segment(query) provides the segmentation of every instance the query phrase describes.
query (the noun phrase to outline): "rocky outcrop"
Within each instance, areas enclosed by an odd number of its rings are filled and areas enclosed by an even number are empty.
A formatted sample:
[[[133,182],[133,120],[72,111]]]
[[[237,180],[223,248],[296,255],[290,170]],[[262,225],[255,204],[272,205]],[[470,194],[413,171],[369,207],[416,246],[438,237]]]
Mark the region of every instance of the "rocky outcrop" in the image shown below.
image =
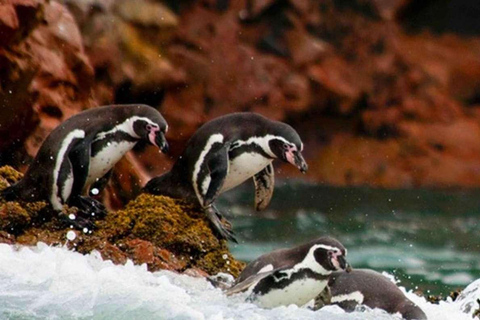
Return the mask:
[[[237,277],[244,265],[230,254],[225,240],[219,240],[212,233],[208,220],[202,212],[183,202],[165,197],[143,194],[131,202],[122,210],[108,213],[105,218],[96,220],[96,229],[85,234],[81,231],[71,229],[43,202],[25,203],[0,201],[0,242],[12,244],[31,245],[42,242],[52,245],[65,245],[69,248],[86,254],[94,250],[99,251],[103,258],[121,265],[129,259],[138,264],[146,264],[150,271],[165,269],[200,276],[213,275],[223,271]],[[10,167],[0,167],[0,191],[22,176]],[[76,208],[65,207],[64,214],[76,214]]]
[[[2,105],[0,112],[0,134],[8,139],[0,139],[0,162],[22,164],[26,155],[34,155],[47,134],[63,120],[84,109],[95,105],[91,93],[94,71],[83,49],[82,37],[74,19],[66,8],[58,2],[42,0],[11,0],[0,5],[0,98]]]

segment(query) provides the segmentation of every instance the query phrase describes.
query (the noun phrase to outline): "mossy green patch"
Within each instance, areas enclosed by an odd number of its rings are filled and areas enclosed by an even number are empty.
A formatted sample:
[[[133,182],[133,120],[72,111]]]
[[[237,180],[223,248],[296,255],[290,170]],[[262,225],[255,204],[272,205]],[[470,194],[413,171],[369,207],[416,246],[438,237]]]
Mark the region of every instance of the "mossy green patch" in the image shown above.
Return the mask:
[[[96,221],[96,229],[86,234],[75,230],[75,240],[66,239],[67,232],[71,230],[45,202],[6,202],[0,199],[0,232],[6,232],[5,236],[0,237],[0,242],[14,241],[24,245],[34,245],[38,242],[44,242],[50,245],[65,245],[82,253],[88,253],[94,250],[99,250],[103,257],[108,258],[117,263],[122,263],[128,258],[134,261],[146,260],[140,254],[145,254],[136,243],[152,248],[144,242],[150,242],[154,249],[149,249],[153,256],[149,258],[148,268],[152,271],[165,268],[181,272],[190,268],[198,268],[210,274],[225,272],[238,276],[244,266],[242,262],[237,261],[230,254],[225,240],[219,240],[213,234],[208,221],[202,210],[180,200],[146,194],[141,194],[138,198],[132,201],[122,210],[115,212],[109,212],[105,218]],[[6,186],[17,181],[23,176],[10,167],[1,167],[0,172],[0,191],[2,180]],[[62,215],[77,214],[77,208],[65,206]]]
[[[231,272],[234,276],[238,275],[243,265],[235,260],[229,253],[226,242],[215,237],[203,212],[193,206],[182,201],[166,197],[147,194],[143,194],[128,204],[125,209],[111,214],[106,220],[106,229],[112,239],[117,239],[127,236],[150,241],[155,245],[175,253],[177,257],[187,262],[186,268],[193,267],[198,267],[210,274],[221,272]],[[228,255],[228,259],[223,258]]]
[[[2,166],[4,167],[0,167],[0,191],[11,185],[15,183],[23,177],[23,174],[17,171],[13,168],[10,166]]]

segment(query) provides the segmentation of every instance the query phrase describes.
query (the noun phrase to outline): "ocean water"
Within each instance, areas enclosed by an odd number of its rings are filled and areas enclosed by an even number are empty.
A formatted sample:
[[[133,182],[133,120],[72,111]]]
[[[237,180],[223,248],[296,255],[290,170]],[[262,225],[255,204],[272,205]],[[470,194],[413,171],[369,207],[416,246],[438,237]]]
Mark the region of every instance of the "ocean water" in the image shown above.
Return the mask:
[[[348,260],[354,267],[369,268],[395,275],[408,290],[420,290],[426,294],[447,295],[451,291],[461,289],[480,276],[480,190],[452,190],[448,191],[422,190],[391,190],[364,188],[339,188],[291,182],[277,185],[271,205],[264,212],[258,213],[253,210],[253,189],[247,184],[243,189],[224,195],[220,208],[229,214],[240,243],[231,247],[233,254],[239,259],[250,261],[262,254],[278,248],[290,247],[323,235],[331,235],[340,240],[348,250]]]
[[[395,315],[389,315],[380,310],[370,310],[346,313],[336,307],[331,306],[314,312],[306,308],[299,308],[293,305],[269,310],[244,302],[245,297],[241,295],[226,297],[220,289],[213,288],[205,279],[176,274],[168,271],[148,272],[145,266],[137,266],[129,262],[125,265],[114,265],[108,261],[103,261],[98,253],[83,255],[70,251],[63,247],[57,248],[41,244],[34,247],[17,248],[0,243],[0,319],[137,319],[216,320],[231,319],[248,320],[291,319],[310,320],[389,319],[400,319]],[[431,304],[412,293],[405,293],[422,308],[430,319],[447,320],[464,320],[472,318],[461,310],[462,304],[454,302],[443,302],[438,305]]]
[[[348,258],[353,267],[371,268],[391,275],[400,281],[399,285],[409,298],[418,304],[431,320],[471,319],[470,315],[462,312],[466,305],[476,307],[476,299],[480,297],[480,267],[480,228],[477,223],[480,206],[480,193],[472,191],[397,190],[393,191],[358,188],[333,188],[291,183],[284,186],[280,183],[270,207],[263,213],[253,213],[253,194],[251,188],[247,187],[225,195],[219,203],[219,207],[228,214],[240,241],[238,245],[231,245],[232,252],[237,258],[249,261],[273,249],[292,246],[322,235],[329,234],[339,239],[349,250]],[[57,248],[39,244],[34,247],[17,247],[0,244],[0,319],[237,319],[241,320],[272,319],[368,319],[401,319],[380,310],[368,310],[345,313],[334,305],[317,311],[290,306],[266,310],[245,302],[245,296],[226,297],[221,290],[213,288],[206,280],[164,271],[152,273],[147,271],[145,266],[136,266],[129,262],[121,267],[101,259],[99,254],[82,255],[62,247]],[[447,295],[451,289],[462,289],[469,285],[468,294],[459,302],[446,301],[436,305],[413,293],[417,289],[430,293]]]

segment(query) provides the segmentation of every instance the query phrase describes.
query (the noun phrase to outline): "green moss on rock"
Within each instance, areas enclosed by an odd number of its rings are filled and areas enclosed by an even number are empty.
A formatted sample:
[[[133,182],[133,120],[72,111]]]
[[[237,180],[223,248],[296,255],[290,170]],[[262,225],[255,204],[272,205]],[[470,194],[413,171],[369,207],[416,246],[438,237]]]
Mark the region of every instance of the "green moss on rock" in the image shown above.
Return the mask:
[[[120,238],[126,235],[132,237],[150,241],[156,246],[164,248],[175,253],[176,257],[186,262],[186,268],[193,267],[198,267],[211,275],[220,272],[229,272],[237,276],[243,264],[235,260],[228,251],[226,241],[217,239],[213,234],[204,213],[200,211],[193,206],[182,201],[166,197],[147,194],[143,194],[128,204],[125,209],[111,214],[106,220],[105,228],[112,238]]]
[[[10,166],[2,166],[4,167],[0,167],[0,191],[11,185],[15,183],[23,177],[23,174],[17,171],[13,168]]]
[[[85,234],[74,229],[76,236],[74,240],[68,240],[65,235],[71,230],[45,202],[6,202],[0,199],[0,242],[34,245],[39,241],[52,245],[66,245],[70,248],[84,254],[95,250],[99,251],[104,259],[109,259],[116,263],[124,263],[127,258],[137,263],[146,263],[150,271],[166,269],[182,272],[189,269],[199,269],[211,274],[226,272],[236,277],[244,267],[244,263],[235,260],[228,250],[226,241],[217,239],[213,234],[205,214],[193,206],[182,201],[160,196],[141,194],[138,198],[132,201],[122,210],[108,213],[105,219],[96,221],[96,229],[93,233]],[[2,187],[2,180],[6,187],[23,176],[10,167],[1,167],[0,172],[0,191]],[[76,213],[78,209],[65,206],[62,215]]]

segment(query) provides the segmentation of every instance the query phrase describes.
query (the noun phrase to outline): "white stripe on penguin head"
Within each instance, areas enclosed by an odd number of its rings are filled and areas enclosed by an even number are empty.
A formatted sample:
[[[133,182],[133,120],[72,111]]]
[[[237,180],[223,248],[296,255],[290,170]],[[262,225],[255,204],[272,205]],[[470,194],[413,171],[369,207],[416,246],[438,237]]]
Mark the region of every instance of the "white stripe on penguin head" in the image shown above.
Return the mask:
[[[283,137],[268,134],[262,137],[256,136],[250,138],[246,140],[236,140],[234,144],[231,148],[230,150],[233,150],[243,145],[249,145],[254,143],[260,146],[263,150],[266,153],[273,158],[277,158],[277,156],[273,153],[271,149],[270,150],[269,142],[276,139],[281,141],[289,145],[295,146],[294,145],[294,144]]]
[[[133,117],[128,118],[123,122],[119,124],[118,124],[111,129],[107,131],[103,132],[99,132],[96,136],[93,142],[100,140],[105,139],[106,136],[114,133],[120,131],[126,133],[131,136],[138,139],[140,138],[135,132],[134,128],[133,127],[134,122],[138,120],[142,120],[152,125],[158,126],[159,125],[154,122],[146,117],[133,116]]]
[[[316,261],[314,254],[315,250],[321,248],[327,250],[337,250],[342,251],[338,248],[327,245],[321,244],[316,244],[311,247],[303,260],[295,265],[291,268],[281,272],[286,275],[281,277],[276,281],[284,280],[283,279],[291,277],[293,273],[295,273],[302,269],[308,269],[318,274],[324,275],[328,275],[333,272],[324,268],[321,264]]]

